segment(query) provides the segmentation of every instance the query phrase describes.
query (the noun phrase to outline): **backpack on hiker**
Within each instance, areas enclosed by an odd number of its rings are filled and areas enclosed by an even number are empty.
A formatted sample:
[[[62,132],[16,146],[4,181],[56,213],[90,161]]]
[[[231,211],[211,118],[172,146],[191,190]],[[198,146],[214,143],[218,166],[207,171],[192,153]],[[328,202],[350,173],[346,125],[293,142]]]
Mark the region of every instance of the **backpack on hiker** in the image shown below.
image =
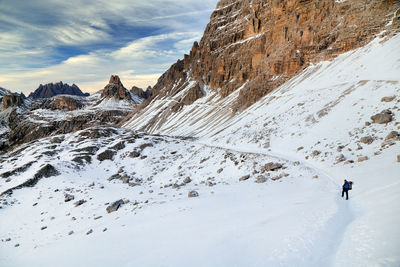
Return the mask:
[[[352,183],[352,181],[348,181],[349,186],[348,190],[352,190],[353,181]]]

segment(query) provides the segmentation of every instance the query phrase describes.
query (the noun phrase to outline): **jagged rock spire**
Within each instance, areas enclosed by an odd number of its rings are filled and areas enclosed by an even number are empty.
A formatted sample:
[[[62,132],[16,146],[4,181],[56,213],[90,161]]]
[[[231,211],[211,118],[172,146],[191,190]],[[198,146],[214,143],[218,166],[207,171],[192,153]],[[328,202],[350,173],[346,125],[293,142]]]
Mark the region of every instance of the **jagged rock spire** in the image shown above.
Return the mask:
[[[109,82],[104,88],[101,94],[102,99],[103,98],[113,98],[119,100],[132,100],[132,98],[129,92],[123,85],[118,75],[111,75]]]

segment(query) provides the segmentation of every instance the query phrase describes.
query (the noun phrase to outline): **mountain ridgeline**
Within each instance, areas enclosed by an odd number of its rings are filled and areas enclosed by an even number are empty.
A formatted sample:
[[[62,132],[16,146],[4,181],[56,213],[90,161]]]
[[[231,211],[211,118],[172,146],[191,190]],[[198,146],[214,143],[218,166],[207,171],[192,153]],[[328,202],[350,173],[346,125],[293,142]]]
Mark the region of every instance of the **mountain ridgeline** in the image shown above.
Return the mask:
[[[40,84],[40,86],[33,92],[28,96],[34,98],[32,99],[45,98],[49,98],[58,95],[66,95],[85,96],[89,96],[89,93],[83,93],[78,86],[74,84],[71,86],[60,81],[60,82],[54,84],[52,83],[46,84],[44,85]]]
[[[29,97],[0,88],[0,179],[0,266],[187,266],[305,266],[400,266],[400,182],[400,49],[399,1],[363,0],[282,1],[278,0],[220,0],[200,42],[195,42],[191,51],[164,73],[153,88],[126,88],[118,76],[113,75],[101,90],[86,97],[67,94],[82,94],[79,88],[61,83],[43,85]],[[355,182],[348,200],[341,198],[343,179]]]
[[[184,55],[184,59],[176,62],[159,79],[153,90],[153,94],[140,109],[134,111],[125,121],[123,125],[133,129],[138,129],[153,133],[163,133],[162,127],[174,114],[186,106],[205,96],[209,92],[214,93],[212,97],[221,97],[221,101],[235,92],[234,100],[226,104],[221,103],[219,107],[234,113],[244,110],[303,70],[309,65],[334,58],[338,55],[353,49],[363,46],[375,38],[379,33],[390,35],[399,30],[399,23],[389,23],[393,18],[393,13],[400,7],[396,1],[382,1],[378,0],[366,1],[359,0],[349,1],[296,1],[292,0],[280,1],[245,0],[241,1],[226,0],[218,2],[216,10],[212,14],[201,41],[193,44],[190,54]],[[186,118],[185,123],[195,122],[197,118]],[[150,115],[150,110],[158,110]],[[167,101],[171,97],[174,101]],[[399,20],[395,17],[394,22]]]
[[[37,140],[51,135],[64,134],[80,130],[97,125],[104,126],[108,126],[117,124],[142,102],[142,98],[128,91],[123,85],[118,76],[112,75],[109,82],[101,92],[94,93],[93,95],[85,94],[75,85],[70,86],[61,82],[54,84],[52,83],[41,86],[27,98],[22,94],[13,93],[7,89],[0,88],[0,130],[0,154],[25,143]]]

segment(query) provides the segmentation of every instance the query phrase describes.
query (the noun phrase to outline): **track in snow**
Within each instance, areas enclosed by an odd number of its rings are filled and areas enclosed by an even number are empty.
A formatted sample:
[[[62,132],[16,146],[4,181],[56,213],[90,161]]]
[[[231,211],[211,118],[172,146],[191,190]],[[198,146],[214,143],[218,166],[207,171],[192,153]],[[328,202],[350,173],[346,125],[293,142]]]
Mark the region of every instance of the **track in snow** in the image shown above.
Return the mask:
[[[234,148],[226,146],[206,144],[207,143],[199,142],[203,145],[212,148],[223,150],[229,152],[245,153],[255,155],[267,156],[278,161],[293,164],[297,161],[303,166],[313,172],[317,173],[318,177],[327,181],[325,190],[333,196],[336,200],[337,208],[337,212],[333,214],[329,221],[324,225],[325,229],[321,232],[319,237],[310,247],[310,252],[314,255],[308,263],[308,266],[330,266],[334,265],[334,258],[344,237],[347,228],[355,218],[355,213],[351,206],[350,202],[341,197],[341,184],[336,181],[339,179],[336,179],[323,170],[310,163],[283,154],[261,149],[249,150],[251,149]],[[310,223],[315,223],[315,221],[310,221]]]

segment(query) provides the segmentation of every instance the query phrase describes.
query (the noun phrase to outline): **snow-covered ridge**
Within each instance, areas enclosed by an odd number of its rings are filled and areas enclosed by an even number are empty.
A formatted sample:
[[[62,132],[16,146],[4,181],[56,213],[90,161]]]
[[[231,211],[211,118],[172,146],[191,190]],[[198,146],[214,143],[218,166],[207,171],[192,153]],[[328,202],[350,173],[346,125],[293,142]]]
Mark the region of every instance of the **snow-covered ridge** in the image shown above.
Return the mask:
[[[10,93],[12,93],[10,91],[4,88],[0,87],[0,97],[1,97]]]

